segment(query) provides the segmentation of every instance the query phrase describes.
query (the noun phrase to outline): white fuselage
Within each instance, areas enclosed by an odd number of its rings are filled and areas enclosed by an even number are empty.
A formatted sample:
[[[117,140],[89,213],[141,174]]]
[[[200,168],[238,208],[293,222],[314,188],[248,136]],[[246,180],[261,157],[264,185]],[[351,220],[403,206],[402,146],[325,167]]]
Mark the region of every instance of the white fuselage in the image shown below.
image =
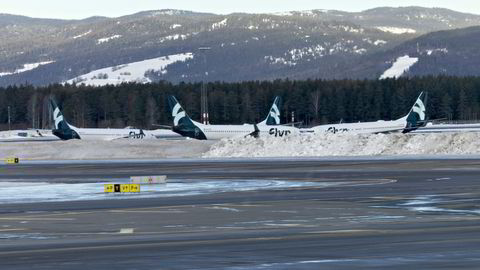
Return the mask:
[[[237,125],[205,125],[197,122],[193,122],[205,135],[208,140],[218,140],[226,138],[243,137],[247,136],[255,132],[255,126],[251,124]],[[299,133],[299,129],[294,127],[277,125],[258,125],[259,134],[257,135],[260,137],[265,137],[269,136],[274,137],[284,137],[293,134]]]
[[[322,125],[316,126],[309,129],[302,129],[301,132],[304,133],[322,133],[329,132],[334,134],[347,132],[359,134],[374,133],[385,133],[402,131],[407,126],[406,117],[400,119],[391,121],[382,121],[382,120],[374,122],[347,123]]]
[[[123,129],[111,128],[113,129],[95,128],[79,128],[69,125],[70,127],[77,132],[82,140],[112,140],[125,138],[130,139],[146,139],[169,138],[178,138],[181,136],[176,133],[172,131],[168,130],[162,130],[146,131],[144,130],[127,128]]]

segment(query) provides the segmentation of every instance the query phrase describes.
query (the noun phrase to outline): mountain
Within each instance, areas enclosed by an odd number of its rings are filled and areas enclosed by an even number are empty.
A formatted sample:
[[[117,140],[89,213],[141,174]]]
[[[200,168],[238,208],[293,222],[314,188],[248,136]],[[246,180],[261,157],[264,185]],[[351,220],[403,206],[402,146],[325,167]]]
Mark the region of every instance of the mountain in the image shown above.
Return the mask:
[[[355,74],[353,78],[380,78],[384,72],[395,64],[409,59],[413,59],[405,72],[400,72],[399,75],[408,76],[442,75],[465,76],[480,76],[480,51],[475,44],[479,44],[480,40],[480,26],[466,28],[435,32],[424,35],[405,42],[395,48],[358,59],[353,63],[344,64],[335,70],[339,78],[345,77],[349,74]]]
[[[380,8],[354,13],[325,10],[295,11],[275,14],[248,14],[238,13],[223,15],[177,10],[147,11],[117,18],[95,17],[82,20],[62,20],[40,19],[4,14],[0,14],[0,86],[27,83],[38,85],[69,81],[82,82],[87,84],[118,83],[131,80],[142,82],[165,80],[176,82],[185,81],[226,81],[259,80],[282,78],[302,79],[309,78],[376,78],[403,53],[432,38],[429,33],[433,32],[480,25],[480,16],[447,10],[415,7],[400,8]],[[421,60],[410,69],[412,73],[427,62]],[[474,44],[465,39],[464,47],[469,47],[475,52]],[[443,36],[448,39],[448,32],[438,32],[438,41]],[[449,55],[453,55],[457,47],[448,47]],[[438,71],[429,68],[417,73]],[[432,44],[433,49],[443,49]],[[447,73],[454,70],[447,67]],[[437,55],[437,51],[430,53]]]

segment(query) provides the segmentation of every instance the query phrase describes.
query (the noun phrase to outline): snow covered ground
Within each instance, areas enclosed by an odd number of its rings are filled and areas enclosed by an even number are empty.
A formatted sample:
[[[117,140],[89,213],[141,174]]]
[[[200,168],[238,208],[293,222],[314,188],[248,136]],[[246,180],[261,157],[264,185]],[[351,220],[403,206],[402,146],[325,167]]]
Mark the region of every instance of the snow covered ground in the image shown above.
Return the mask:
[[[172,55],[135,62],[117,66],[104,68],[92,71],[91,72],[66,81],[66,83],[82,83],[86,85],[99,86],[110,84],[116,85],[125,82],[130,82],[147,83],[152,82],[145,76],[145,72],[149,70],[159,71],[163,73],[167,73],[167,67],[172,64],[178,62],[183,62],[193,58],[193,53],[184,53],[180,54]]]
[[[0,72],[0,77],[5,76],[21,73],[35,69],[39,67],[40,66],[45,65],[56,62],[54,61],[43,61],[45,62],[31,63],[24,64],[23,68],[18,69],[12,72]]]
[[[256,139],[252,138],[230,139],[223,140],[212,146],[211,150],[204,155],[204,157],[308,157],[335,156],[369,156],[392,155],[472,155],[480,153],[480,133],[472,132],[468,133],[447,133],[425,134],[335,134],[326,133],[319,135],[299,135],[280,138],[262,138]]]
[[[275,138],[248,138],[226,139],[220,141],[178,140],[144,140],[122,139],[110,141],[84,141],[80,140],[62,141],[30,142],[0,142],[0,159],[8,157],[18,157],[22,160],[69,160],[112,159],[130,159],[195,158],[211,158],[236,157],[240,158],[263,157],[338,157],[349,156],[386,157],[419,155],[428,156],[480,155],[480,132],[468,132],[458,133],[451,132],[447,133],[413,134],[333,134],[327,133],[319,135],[307,134]]]
[[[32,160],[95,159],[153,159],[170,158],[199,157],[210,149],[210,146],[215,142],[209,141],[187,140],[148,140],[120,139],[111,141],[86,141],[78,140],[62,141],[40,142],[0,142],[0,159],[8,157],[18,157],[22,160]]]
[[[407,34],[412,34],[416,33],[416,30],[409,28],[392,27],[388,26],[380,26],[375,28],[381,31],[390,33],[395,34],[404,34],[409,33]]]
[[[418,58],[412,57],[410,57],[407,55],[400,57],[393,63],[392,67],[387,70],[381,75],[380,79],[393,78],[397,78],[401,76],[407,71],[408,71],[411,66],[418,62]]]

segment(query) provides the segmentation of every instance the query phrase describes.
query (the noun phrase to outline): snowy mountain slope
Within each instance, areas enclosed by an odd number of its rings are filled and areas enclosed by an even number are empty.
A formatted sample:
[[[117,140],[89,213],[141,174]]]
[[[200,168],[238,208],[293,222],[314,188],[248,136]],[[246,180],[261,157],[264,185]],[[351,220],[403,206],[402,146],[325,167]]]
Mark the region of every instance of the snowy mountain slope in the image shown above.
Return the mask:
[[[353,62],[339,67],[337,71],[340,77],[349,74],[356,74],[355,78],[391,78],[401,76],[451,75],[456,76],[480,76],[480,52],[475,44],[480,43],[480,27],[471,27],[467,28],[444,31],[430,33],[408,41],[394,48],[360,58]]]
[[[186,63],[182,62],[171,65],[167,73],[154,72],[149,75],[150,80],[188,81],[215,80],[228,81],[273,79],[286,77],[298,79],[312,78],[377,78],[399,57],[405,55],[416,56],[410,52],[390,53],[392,49],[427,32],[480,24],[480,16],[460,13],[448,10],[411,7],[407,8],[382,8],[355,13],[322,10],[296,11],[279,14],[239,14],[221,15],[174,10],[147,11],[117,18],[96,17],[78,21],[47,20],[0,14],[0,75],[0,86],[28,82],[37,85],[66,81],[97,70],[160,57],[190,52],[201,55]],[[55,62],[20,73],[14,71],[20,70],[28,63],[40,63],[49,61]],[[431,46],[429,56],[439,55],[445,47]],[[413,72],[422,62],[422,57],[409,73]],[[211,47],[210,51],[197,51],[201,47]],[[389,57],[376,57],[388,53]],[[452,55],[455,49],[449,49]]]
[[[167,67],[172,64],[178,62],[185,62],[185,61],[193,58],[193,53],[185,53],[183,54],[179,54],[145,60],[121,65],[117,66],[104,68],[92,71],[91,72],[66,81],[66,83],[73,84],[73,83],[97,86],[101,86],[109,84],[115,85],[126,82],[147,83],[152,81],[146,76],[146,72],[160,72],[163,74],[167,73]]]

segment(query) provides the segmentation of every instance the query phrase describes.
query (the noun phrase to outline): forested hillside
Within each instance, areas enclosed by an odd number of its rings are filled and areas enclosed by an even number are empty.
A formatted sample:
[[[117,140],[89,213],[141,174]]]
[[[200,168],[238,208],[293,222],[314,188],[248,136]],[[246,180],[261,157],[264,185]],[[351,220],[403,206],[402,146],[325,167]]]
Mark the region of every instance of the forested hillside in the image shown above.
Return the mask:
[[[284,78],[300,80],[309,78],[334,79],[348,79],[378,78],[397,58],[407,54],[420,60],[406,75],[480,75],[477,69],[457,70],[463,65],[476,66],[479,62],[475,31],[460,32],[456,29],[480,25],[480,16],[445,9],[414,7],[398,8],[379,8],[358,12],[346,12],[331,10],[313,10],[268,14],[253,14],[237,13],[225,15],[199,13],[177,10],[147,11],[116,18],[95,17],[82,20],[60,20],[38,19],[0,13],[0,86],[16,85],[28,83],[37,86],[74,80],[97,85],[109,83],[163,81],[175,82],[269,80]],[[189,54],[188,59],[168,64],[146,65],[139,62],[180,54]],[[425,35],[442,30],[450,30],[433,35]],[[456,36],[461,36],[461,47],[457,41]],[[106,71],[111,71],[107,82]],[[113,70],[118,70],[118,74],[112,74]],[[89,77],[78,80],[82,76]]]
[[[291,111],[295,112],[296,120],[308,125],[337,122],[353,122],[383,119],[388,120],[398,118],[406,114],[421,91],[429,91],[427,110],[431,119],[443,118],[465,120],[476,120],[480,115],[480,78],[474,77],[459,78],[455,77],[425,77],[380,80],[343,80],[331,81],[317,80],[295,81],[286,80],[266,81],[254,81],[238,83],[208,83],[210,118],[211,124],[230,124],[253,123],[264,118],[275,95],[279,95],[283,98],[282,113],[282,122],[289,122]],[[145,128],[155,128],[155,124],[168,125],[172,122],[166,107],[166,95],[175,94],[190,116],[194,119],[199,120],[200,102],[200,84],[181,83],[177,85],[165,82],[151,84],[122,84],[118,86],[90,87],[86,86],[58,85],[37,88],[30,86],[13,86],[0,89],[0,130],[8,129],[7,106],[11,108],[12,124],[14,128],[40,127],[49,125],[49,116],[48,97],[53,95],[61,106],[68,121],[80,127],[118,127],[133,126]]]

